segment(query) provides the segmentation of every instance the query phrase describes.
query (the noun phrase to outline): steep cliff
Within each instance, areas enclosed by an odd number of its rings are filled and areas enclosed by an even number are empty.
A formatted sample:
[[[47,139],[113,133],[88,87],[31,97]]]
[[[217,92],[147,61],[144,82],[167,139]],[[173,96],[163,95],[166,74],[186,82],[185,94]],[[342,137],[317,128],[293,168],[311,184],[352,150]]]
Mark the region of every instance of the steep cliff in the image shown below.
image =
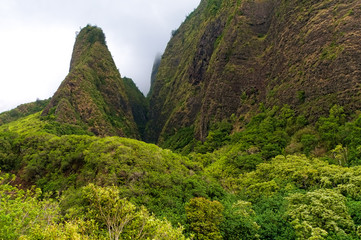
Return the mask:
[[[132,110],[125,89],[124,82],[123,82],[105,42],[105,36],[100,28],[88,25],[79,32],[74,47],[71,61],[69,74],[62,83],[41,115],[50,117],[61,123],[80,125],[97,135],[116,135],[134,138],[138,138],[139,134],[132,114]]]
[[[337,103],[344,106],[347,111],[353,111],[361,106],[361,98],[359,93],[361,64],[359,60],[361,55],[361,42],[358,40],[361,34],[361,4],[357,1],[345,1],[341,2],[334,0],[325,1],[277,0],[202,0],[198,8],[190,14],[171,39],[164,54],[152,89],[147,137],[149,141],[159,142],[187,127],[194,127],[194,135],[199,139],[204,140],[211,124],[234,115],[238,116],[257,109],[260,103],[270,106],[288,104],[298,112],[304,114],[311,120],[327,112],[332,105]]]

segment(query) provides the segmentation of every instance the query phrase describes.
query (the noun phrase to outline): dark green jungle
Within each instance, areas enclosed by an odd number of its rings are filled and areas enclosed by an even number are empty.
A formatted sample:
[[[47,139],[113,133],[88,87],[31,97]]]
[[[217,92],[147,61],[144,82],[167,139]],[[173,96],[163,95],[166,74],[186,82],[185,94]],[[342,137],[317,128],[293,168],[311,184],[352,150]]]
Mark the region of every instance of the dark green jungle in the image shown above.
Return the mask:
[[[311,239],[361,239],[361,1],[313,0],[203,0],[173,34],[160,60],[156,59],[153,69],[150,90],[147,98],[140,92],[132,80],[121,76],[108,49],[105,36],[100,27],[87,25],[76,37],[69,72],[52,98],[21,105],[0,115],[0,239],[193,239],[197,240],[244,239]]]

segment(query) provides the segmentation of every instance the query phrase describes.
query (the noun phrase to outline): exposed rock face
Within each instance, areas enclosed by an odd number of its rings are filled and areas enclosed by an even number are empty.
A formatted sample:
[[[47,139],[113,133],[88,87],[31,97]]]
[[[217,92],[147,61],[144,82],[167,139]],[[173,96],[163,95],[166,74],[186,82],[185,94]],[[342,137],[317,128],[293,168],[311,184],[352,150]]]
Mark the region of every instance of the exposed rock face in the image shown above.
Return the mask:
[[[87,26],[81,30],[77,37],[74,47],[70,67],[70,71],[68,75],[62,83],[41,115],[46,116],[53,115],[58,122],[65,123],[74,124],[83,126],[96,135],[115,135],[135,138],[139,137],[138,131],[132,115],[132,110],[125,89],[123,82],[105,42],[105,37],[101,29],[93,26]]]
[[[312,1],[300,2],[302,1],[292,1],[278,10],[277,14],[274,18],[273,23],[269,31],[269,50],[265,52],[264,60],[266,64],[264,69],[266,86],[266,100],[269,105],[274,104],[288,103],[312,118],[328,111],[329,107],[336,103],[344,106],[349,111],[354,111],[361,106],[359,91],[361,64],[359,60],[361,56],[361,43],[358,39],[361,35],[361,3],[357,1]]]
[[[170,41],[164,54],[152,89],[147,137],[149,141],[160,142],[183,127],[194,126],[196,138],[202,139],[206,137],[210,123],[228,118],[233,114],[239,115],[256,108],[261,101],[267,106],[288,104],[311,119],[327,112],[330,107],[335,103],[345,106],[346,110],[353,111],[361,107],[360,85],[361,57],[361,3],[357,1],[345,1],[341,3],[336,0],[323,1],[277,0],[202,0],[199,7],[192,13],[180,27]]]

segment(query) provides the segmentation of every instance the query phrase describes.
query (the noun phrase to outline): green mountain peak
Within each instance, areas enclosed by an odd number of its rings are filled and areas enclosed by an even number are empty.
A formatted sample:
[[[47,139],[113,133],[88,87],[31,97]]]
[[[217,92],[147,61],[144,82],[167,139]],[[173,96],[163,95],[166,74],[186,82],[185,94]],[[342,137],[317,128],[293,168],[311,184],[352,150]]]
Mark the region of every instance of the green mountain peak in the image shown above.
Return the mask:
[[[103,136],[108,135],[114,135],[138,138],[139,136],[138,130],[132,115],[132,111],[124,85],[124,83],[119,73],[106,44],[104,33],[100,28],[88,25],[80,31],[77,36],[73,51],[70,67],[70,72],[60,86],[41,115],[52,118],[61,123],[65,123],[79,125],[85,129],[97,135]]]
[[[79,60],[80,62],[84,56],[88,51],[94,44],[98,44],[102,45],[106,47],[106,43],[105,36],[101,28],[94,26],[88,25],[80,31],[77,35],[76,40],[73,51],[70,66],[70,70],[71,72],[72,68],[79,64]]]

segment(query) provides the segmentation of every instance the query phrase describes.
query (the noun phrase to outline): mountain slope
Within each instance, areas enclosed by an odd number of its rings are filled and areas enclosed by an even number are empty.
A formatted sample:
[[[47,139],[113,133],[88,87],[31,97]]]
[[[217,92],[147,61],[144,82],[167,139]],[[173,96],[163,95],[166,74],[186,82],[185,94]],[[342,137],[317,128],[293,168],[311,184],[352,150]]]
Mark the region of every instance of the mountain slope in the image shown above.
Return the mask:
[[[142,138],[143,138],[146,125],[146,124],[148,120],[148,115],[147,117],[149,105],[147,100],[143,94],[137,87],[133,81],[129,78],[123,77],[122,79],[125,87],[125,91],[129,100],[130,105],[131,107],[134,120],[137,125],[138,130],[141,137]]]
[[[168,150],[164,150],[153,144],[149,144],[133,139],[123,138],[115,136],[111,137],[104,137],[81,135],[65,135],[59,136],[49,133],[47,126],[51,121],[41,119],[39,112],[21,119],[0,126],[0,167],[1,171],[14,173],[17,177],[16,183],[25,188],[35,184],[45,192],[53,191],[62,194],[67,191],[71,195],[78,197],[76,191],[79,191],[79,187],[92,183],[102,186],[115,186],[121,190],[121,197],[126,198],[139,205],[144,205],[159,217],[166,217],[174,223],[185,222],[184,204],[193,197],[202,196],[222,196],[224,191],[219,184],[205,176],[198,175],[202,168],[201,164],[191,161],[188,157],[179,155]]]
[[[50,101],[50,99],[46,99],[48,100],[37,100],[34,102],[29,103],[25,104],[22,104],[13,109],[12,110],[0,113],[0,125],[2,125],[10,122],[15,121],[21,118],[35,113],[41,111],[47,106]]]
[[[306,115],[311,121],[324,114],[336,103],[345,106],[345,111],[353,111],[361,106],[358,83],[361,66],[358,60],[361,54],[359,38],[360,34],[361,8],[357,1],[340,2],[335,0],[325,1],[303,1],[259,0],[255,1],[203,0],[198,7],[179,28],[169,43],[162,59],[150,99],[150,119],[147,136],[148,140],[160,143],[183,128],[194,127],[194,135],[199,139],[204,140],[212,123],[227,119],[233,114],[239,115],[256,111],[260,103],[264,103],[268,106],[288,104],[298,112]]]
[[[132,112],[123,82],[105,42],[105,37],[101,29],[89,25],[82,29],[78,35],[75,43],[70,66],[70,71],[68,75],[62,83],[52,98],[50,103],[45,109],[41,115],[55,118],[57,122],[79,125],[92,132],[96,135],[116,135],[137,138],[139,137],[138,131],[132,115]]]

